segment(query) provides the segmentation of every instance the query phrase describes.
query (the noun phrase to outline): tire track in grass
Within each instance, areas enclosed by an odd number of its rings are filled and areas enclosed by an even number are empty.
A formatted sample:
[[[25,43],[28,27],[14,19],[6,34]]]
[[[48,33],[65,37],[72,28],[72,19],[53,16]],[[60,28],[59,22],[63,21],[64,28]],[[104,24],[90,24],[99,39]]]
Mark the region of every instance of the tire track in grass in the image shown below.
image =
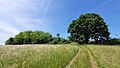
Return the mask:
[[[80,46],[81,50],[80,54],[76,61],[72,64],[70,68],[91,68],[91,65],[89,61],[89,55],[85,47],[84,46]]]
[[[76,61],[79,56],[81,51],[79,47],[79,50],[75,56],[73,58],[65,67],[66,68],[70,68],[71,65]]]
[[[85,47],[89,55],[89,57],[90,61],[89,59],[91,66],[91,68],[98,68],[97,65],[96,61],[95,60],[90,51],[87,47]]]

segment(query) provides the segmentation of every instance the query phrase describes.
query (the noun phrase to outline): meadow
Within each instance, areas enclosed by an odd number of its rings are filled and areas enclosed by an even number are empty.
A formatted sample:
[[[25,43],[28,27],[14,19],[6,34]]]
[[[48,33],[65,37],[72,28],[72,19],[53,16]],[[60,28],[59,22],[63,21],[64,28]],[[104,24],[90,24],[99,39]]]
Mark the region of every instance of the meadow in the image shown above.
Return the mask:
[[[4,46],[0,46],[0,68],[120,68],[120,46],[113,46],[95,45],[62,45],[16,45],[18,46],[12,45],[6,45]]]
[[[64,67],[67,63],[68,62],[72,59],[77,52],[78,51],[78,47],[76,46],[64,46],[58,45],[60,46],[56,45],[58,46],[43,45],[39,45],[41,46],[1,46],[0,49],[0,68],[49,68],[47,67],[52,68],[60,68]]]
[[[87,48],[89,48],[97,63],[97,66],[100,68],[120,68],[120,46],[100,46],[102,45],[90,46],[88,44]]]

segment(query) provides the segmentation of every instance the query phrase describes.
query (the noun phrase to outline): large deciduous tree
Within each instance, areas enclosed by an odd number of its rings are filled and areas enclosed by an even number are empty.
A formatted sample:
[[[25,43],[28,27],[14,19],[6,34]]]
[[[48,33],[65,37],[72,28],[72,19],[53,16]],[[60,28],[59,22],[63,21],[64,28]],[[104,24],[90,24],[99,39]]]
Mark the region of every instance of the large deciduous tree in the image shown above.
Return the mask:
[[[72,41],[74,41],[80,43],[87,43],[91,40],[89,39],[93,39],[96,44],[100,43],[104,43],[104,41],[109,39],[110,32],[109,34],[108,29],[108,25],[106,25],[106,23],[102,17],[97,14],[93,13],[88,13],[86,14],[81,14],[81,15],[78,19],[71,21],[73,22],[69,25],[68,29],[68,33],[70,33],[70,36],[68,38]]]

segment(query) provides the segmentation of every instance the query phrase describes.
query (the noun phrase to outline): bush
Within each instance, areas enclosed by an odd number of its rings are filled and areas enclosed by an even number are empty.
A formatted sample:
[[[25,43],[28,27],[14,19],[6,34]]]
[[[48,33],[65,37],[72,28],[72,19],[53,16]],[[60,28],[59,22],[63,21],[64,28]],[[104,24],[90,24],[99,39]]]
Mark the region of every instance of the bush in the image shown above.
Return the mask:
[[[112,39],[111,39],[105,42],[106,45],[120,45],[120,39],[114,38]]]
[[[60,38],[56,37],[52,37],[54,38],[51,38],[51,42],[48,43],[51,44],[69,44],[71,42],[69,40],[62,38],[58,37]]]

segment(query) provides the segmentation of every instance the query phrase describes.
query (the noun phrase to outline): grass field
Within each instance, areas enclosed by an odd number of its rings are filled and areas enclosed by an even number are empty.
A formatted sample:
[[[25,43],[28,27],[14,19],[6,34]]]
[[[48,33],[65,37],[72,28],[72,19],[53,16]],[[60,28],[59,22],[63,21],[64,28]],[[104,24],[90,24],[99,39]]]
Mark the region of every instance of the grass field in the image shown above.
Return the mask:
[[[41,46],[1,46],[0,49],[0,68],[49,68],[47,67],[52,68],[60,68],[64,67],[67,63],[68,62],[72,59],[77,52],[78,51],[78,47],[76,46],[65,46],[67,45],[63,46],[59,45],[60,46],[56,45],[58,46],[43,45],[39,45]]]
[[[105,46],[97,45],[95,46],[87,46],[90,50],[95,59],[97,63],[99,68],[120,68],[120,46]]]
[[[0,46],[0,68],[64,68],[64,67],[68,68],[67,65],[71,67],[70,68],[103,68],[120,68],[120,46],[112,46],[94,45],[85,45],[81,46],[63,45],[32,45],[12,46],[8,45],[10,46]],[[91,58],[92,57],[94,58]],[[95,63],[97,64],[94,64]]]

